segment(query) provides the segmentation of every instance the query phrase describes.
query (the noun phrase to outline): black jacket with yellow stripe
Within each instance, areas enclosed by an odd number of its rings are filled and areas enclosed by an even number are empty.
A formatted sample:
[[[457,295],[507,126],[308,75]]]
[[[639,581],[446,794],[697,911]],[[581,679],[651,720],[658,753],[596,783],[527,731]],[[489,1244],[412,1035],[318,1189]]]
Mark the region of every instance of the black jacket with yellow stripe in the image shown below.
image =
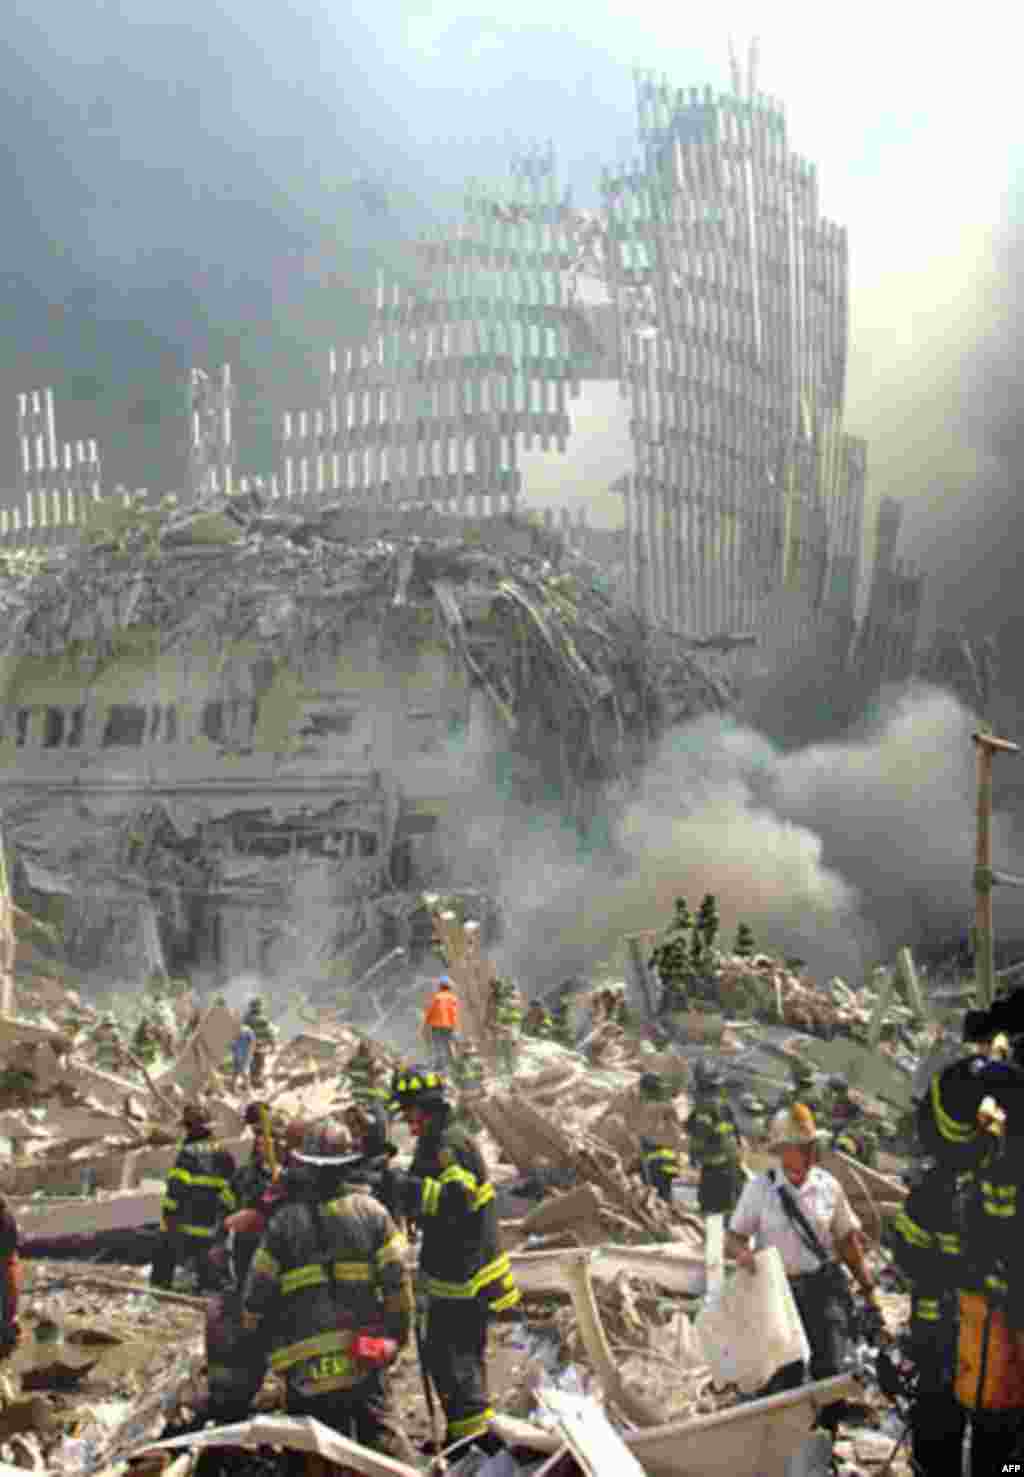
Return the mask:
[[[166,1181],[162,1210],[163,1226],[198,1240],[212,1241],[218,1233],[225,1217],[237,1207],[233,1184],[237,1171],[234,1157],[209,1135],[185,1138]]]
[[[689,1138],[689,1157],[692,1165],[702,1168],[738,1168],[740,1157],[740,1139],[738,1126],[724,1092],[718,1090],[712,1093],[700,1093],[686,1124],[686,1131]]]
[[[244,1326],[266,1329],[271,1367],[304,1393],[324,1394],[355,1387],[373,1372],[349,1355],[353,1337],[360,1332],[383,1332],[403,1346],[409,1337],[414,1306],[411,1278],[403,1260],[407,1243],[382,1205],[372,1197],[354,1190],[324,1204],[300,1200],[280,1206],[270,1221],[249,1270],[242,1301]]]
[[[495,1312],[515,1306],[520,1299],[507,1254],[502,1251],[494,1191],[481,1153],[470,1136],[439,1117],[419,1141],[410,1170],[401,1180],[402,1211],[419,1225],[422,1237],[419,1264],[428,1294],[434,1299],[482,1299]]]
[[[962,1281],[963,1253],[958,1202],[968,1178],[938,1161],[911,1191],[892,1223],[891,1229],[893,1258],[898,1268],[912,1285],[911,1308],[911,1330],[920,1340],[929,1334],[929,1327],[948,1321],[949,1301]],[[930,1336],[934,1338],[937,1331],[932,1327]]]
[[[1024,1327],[1024,1278],[1008,1278],[1005,1269],[1017,1266],[1024,1221],[1024,1073],[1018,1066],[975,1055],[957,1061],[934,1076],[918,1112],[918,1129],[922,1140],[947,1167],[971,1172],[962,1228],[963,1250],[957,1285],[963,1290],[991,1295],[1006,1307],[1015,1327]],[[992,1097],[1006,1112],[1005,1133],[997,1139],[978,1126],[978,1111],[985,1097]]]

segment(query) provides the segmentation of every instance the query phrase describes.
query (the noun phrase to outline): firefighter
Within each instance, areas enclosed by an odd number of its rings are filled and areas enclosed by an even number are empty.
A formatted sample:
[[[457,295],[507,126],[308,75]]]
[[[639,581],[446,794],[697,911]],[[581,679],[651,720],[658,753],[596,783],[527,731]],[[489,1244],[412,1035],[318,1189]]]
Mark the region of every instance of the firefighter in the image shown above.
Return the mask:
[[[520,1032],[523,1012],[520,993],[513,982],[495,978],[492,982],[488,1018],[488,1023],[493,1033],[499,1067],[509,1076],[514,1075],[517,1064]]]
[[[870,1168],[876,1167],[878,1152],[878,1139],[877,1132],[860,1107],[851,1097],[847,1077],[837,1074],[828,1078],[832,1141],[832,1148],[849,1156]]]
[[[743,1146],[735,1118],[725,1096],[719,1071],[709,1063],[699,1061],[694,1073],[695,1103],[686,1125],[689,1142],[689,1163],[701,1171],[698,1192],[698,1207],[703,1214],[731,1213],[736,1204],[745,1179],[741,1156]]]
[[[132,1052],[144,1066],[150,1067],[156,1062],[158,1054],[158,1045],[155,1033],[148,1018],[144,1016],[139,1022],[132,1039]]]
[[[213,1140],[211,1124],[206,1110],[199,1104],[186,1104],[182,1114],[184,1136],[175,1163],[168,1176],[162,1206],[162,1240],[152,1263],[151,1282],[155,1287],[170,1288],[176,1266],[181,1263],[194,1265],[201,1289],[213,1289],[223,1279],[210,1259],[210,1253],[221,1236],[225,1217],[235,1209],[235,1197],[232,1185],[236,1172],[234,1157]]]
[[[540,999],[534,999],[530,1001],[529,1008],[523,1022],[523,1035],[542,1040],[549,1040],[553,1038],[554,1030],[553,1018]]]
[[[263,1103],[251,1103],[245,1110],[244,1121],[253,1131],[252,1153],[249,1161],[237,1170],[232,1183],[236,1208],[226,1227],[234,1236],[232,1254],[236,1285],[243,1286],[249,1264],[258,1244],[259,1232],[253,1229],[251,1223],[239,1220],[239,1213],[257,1208],[273,1185],[286,1155],[285,1133],[286,1125],[277,1117],[271,1117],[268,1106]]]
[[[663,1201],[671,1203],[673,1184],[679,1173],[679,1125],[667,1086],[658,1074],[648,1072],[641,1076],[638,1086],[639,1101],[630,1111],[631,1125],[639,1131],[641,1148],[641,1172],[646,1183],[652,1186]]]
[[[263,1086],[267,1060],[274,1048],[277,1036],[275,1028],[266,1016],[264,1003],[260,997],[254,997],[250,1001],[243,1023],[250,1027],[254,1036],[250,1072],[250,1085],[255,1089]]]
[[[915,1468],[928,1477],[943,1477],[949,1469],[951,1452],[961,1450],[967,1417],[955,1397],[954,1376],[957,1354],[959,1311],[957,1287],[962,1278],[963,1246],[959,1229],[958,1201],[970,1176],[933,1159],[911,1191],[892,1223],[891,1244],[895,1263],[911,1286],[911,1303],[906,1350],[916,1369],[916,1384],[910,1418],[912,1444],[911,1452]]]
[[[477,1145],[465,1132],[453,1127],[443,1079],[425,1067],[412,1066],[396,1086],[404,1117],[418,1144],[408,1174],[392,1173],[392,1192],[405,1213],[421,1230],[419,1265],[420,1290],[426,1305],[425,1326],[420,1334],[423,1361],[441,1400],[447,1423],[445,1447],[471,1437],[491,1453],[500,1446],[487,1432],[493,1412],[489,1401],[486,1372],[486,1344],[489,1319],[497,1312],[516,1306],[520,1298],[507,1255],[502,1251],[494,1188]]]
[[[386,1102],[389,1096],[388,1088],[384,1084],[386,1069],[376,1056],[370,1043],[362,1039],[346,1067],[350,1089],[357,1104],[364,1105]]]
[[[826,1117],[825,1105],[822,1094],[815,1084],[814,1072],[811,1066],[800,1058],[790,1062],[791,1088],[780,1097],[774,1111],[777,1113],[792,1106],[797,1102],[803,1103],[817,1120],[824,1122]]]
[[[124,1065],[124,1051],[120,1028],[113,1012],[106,1012],[92,1032],[91,1043],[94,1049],[96,1064],[100,1070],[116,1074],[121,1071]]]
[[[407,1342],[414,1315],[413,1283],[403,1261],[407,1243],[381,1202],[344,1184],[343,1145],[338,1138],[318,1144],[323,1152],[315,1164],[296,1154],[285,1176],[285,1199],[274,1209],[249,1270],[242,1300],[242,1324],[249,1332],[265,1331],[270,1367],[285,1380],[287,1414],[312,1417],[376,1451],[416,1466],[418,1457],[396,1418],[387,1384],[387,1371]]]
[[[569,1049],[575,1046],[575,1037],[572,1018],[572,1009],[574,985],[572,981],[567,981],[560,986],[552,1017],[553,1039],[561,1045]]]
[[[1024,1278],[1019,1271],[1019,1250],[1024,1224],[1024,1073],[1018,1064],[1015,1041],[1014,1062],[1003,1062],[979,1053],[967,1056],[936,1073],[918,1111],[919,1140],[948,1171],[967,1175],[960,1232],[962,1253],[957,1265],[957,1347],[953,1391],[956,1404],[971,1418],[971,1477],[1007,1469],[1021,1459],[1021,1439],[1024,1428]],[[987,1044],[995,1031],[971,1025],[971,1012],[965,1037]]]
[[[453,990],[448,975],[441,975],[437,988],[428,1002],[424,1017],[424,1031],[431,1049],[435,1069],[439,1071],[450,1071],[454,1061],[454,1041],[459,1027],[459,1010],[458,999]]]

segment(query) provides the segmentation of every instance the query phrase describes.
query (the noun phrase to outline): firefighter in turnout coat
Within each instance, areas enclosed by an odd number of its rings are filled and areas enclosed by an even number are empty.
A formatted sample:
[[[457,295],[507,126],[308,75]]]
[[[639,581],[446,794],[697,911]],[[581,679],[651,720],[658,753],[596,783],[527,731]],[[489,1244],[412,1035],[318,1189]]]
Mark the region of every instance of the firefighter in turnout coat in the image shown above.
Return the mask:
[[[197,1104],[186,1104],[182,1114],[184,1137],[173,1167],[168,1175],[162,1206],[162,1240],[152,1264],[151,1282],[155,1287],[168,1288],[172,1285],[175,1267],[180,1264],[194,1264],[202,1289],[213,1289],[223,1279],[209,1256],[221,1235],[224,1219],[236,1208],[236,1197],[232,1187],[237,1172],[234,1157],[213,1139],[212,1127],[205,1109]]]
[[[284,1201],[275,1208],[250,1266],[242,1300],[242,1327],[265,1333],[271,1369],[285,1380],[287,1414],[312,1417],[375,1450],[415,1466],[417,1455],[393,1413],[385,1372],[407,1342],[415,1309],[411,1279],[403,1260],[407,1242],[379,1200],[344,1185],[345,1159],[327,1156],[313,1160],[296,1153],[283,1179]]]
[[[694,1073],[695,1105],[686,1125],[690,1146],[690,1163],[701,1171],[698,1193],[699,1208],[703,1214],[730,1213],[734,1209],[746,1177],[741,1161],[742,1143],[734,1116],[723,1092],[720,1074],[713,1066],[700,1061]]]
[[[481,1153],[473,1139],[450,1123],[451,1109],[444,1095],[444,1080],[427,1068],[412,1066],[397,1084],[397,1094],[404,1117],[418,1143],[409,1173],[393,1173],[391,1191],[405,1215],[416,1222],[421,1232],[419,1267],[420,1290],[427,1306],[421,1347],[425,1366],[438,1392],[447,1422],[445,1446],[473,1437],[486,1449],[495,1444],[487,1429],[494,1413],[489,1402],[486,1373],[486,1340],[490,1316],[518,1304],[520,1298],[507,1255],[502,1251],[494,1189]]]
[[[645,1182],[654,1188],[662,1200],[671,1202],[672,1188],[681,1168],[679,1157],[681,1130],[667,1085],[657,1073],[643,1073],[638,1086],[638,1100],[630,1104],[629,1123],[639,1134],[641,1149],[640,1169]]]

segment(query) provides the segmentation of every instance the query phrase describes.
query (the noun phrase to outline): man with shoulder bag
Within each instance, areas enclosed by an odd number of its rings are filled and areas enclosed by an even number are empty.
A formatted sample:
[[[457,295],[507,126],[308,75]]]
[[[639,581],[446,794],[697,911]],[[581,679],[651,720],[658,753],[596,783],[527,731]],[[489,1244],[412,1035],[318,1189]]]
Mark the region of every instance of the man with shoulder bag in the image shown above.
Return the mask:
[[[881,1340],[884,1330],[875,1289],[864,1259],[864,1245],[860,1224],[838,1179],[815,1164],[819,1135],[809,1108],[798,1102],[774,1116],[767,1146],[779,1154],[782,1169],[756,1175],[745,1184],[728,1227],[726,1249],[741,1268],[754,1271],[754,1254],[749,1243],[753,1237],[758,1251],[774,1246],[779,1252],[810,1346],[809,1378],[819,1381],[841,1374],[849,1340],[853,1302],[843,1267],[845,1263],[868,1299],[873,1334]],[[795,1363],[780,1369],[760,1396],[797,1388],[805,1378],[803,1365]],[[834,1436],[845,1410],[841,1401],[821,1409],[818,1424]]]

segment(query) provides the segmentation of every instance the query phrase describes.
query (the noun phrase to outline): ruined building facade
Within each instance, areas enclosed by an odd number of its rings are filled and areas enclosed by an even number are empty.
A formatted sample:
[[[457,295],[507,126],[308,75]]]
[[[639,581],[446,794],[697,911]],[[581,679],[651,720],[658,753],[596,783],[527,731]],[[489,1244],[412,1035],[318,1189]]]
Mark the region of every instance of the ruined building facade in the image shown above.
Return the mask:
[[[859,573],[867,446],[844,432],[843,415],[848,333],[848,249],[845,230],[820,217],[815,166],[790,151],[783,111],[764,97],[681,90],[638,76],[637,99],[642,156],[628,172],[604,177],[610,264],[622,326],[622,381],[632,403],[636,467],[626,502],[636,600],[654,620],[706,637],[717,631],[751,631],[769,648],[797,647],[837,627],[850,637]]]
[[[569,468],[582,449],[573,416],[590,400],[621,419],[629,465],[596,464],[624,509],[626,557],[621,582],[628,599],[652,624],[698,639],[733,633],[755,634],[758,646],[736,657],[737,671],[776,672],[813,654],[841,672],[854,650],[868,448],[843,428],[848,324],[848,245],[845,229],[821,218],[815,166],[790,150],[783,110],[736,75],[732,93],[676,89],[643,74],[636,77],[639,156],[630,166],[604,172],[600,210],[579,210],[559,186],[553,150],[518,158],[501,187],[468,186],[462,220],[413,246],[402,283],[379,281],[376,315],[366,341],[330,351],[315,402],[282,415],[279,466],[264,488],[269,498],[300,507],[338,502],[391,517],[408,508],[487,518],[529,504],[531,470],[543,457]],[[218,384],[193,371],[190,387],[190,495],[249,488],[232,440],[233,386],[225,369]],[[60,541],[84,509],[51,451],[23,487],[25,510],[4,520],[8,538]],[[891,640],[872,617],[872,650],[904,667],[907,620],[901,610]],[[98,464],[93,451],[70,469],[98,496]],[[903,590],[917,620],[919,579]],[[585,435],[602,435],[592,416]]]

